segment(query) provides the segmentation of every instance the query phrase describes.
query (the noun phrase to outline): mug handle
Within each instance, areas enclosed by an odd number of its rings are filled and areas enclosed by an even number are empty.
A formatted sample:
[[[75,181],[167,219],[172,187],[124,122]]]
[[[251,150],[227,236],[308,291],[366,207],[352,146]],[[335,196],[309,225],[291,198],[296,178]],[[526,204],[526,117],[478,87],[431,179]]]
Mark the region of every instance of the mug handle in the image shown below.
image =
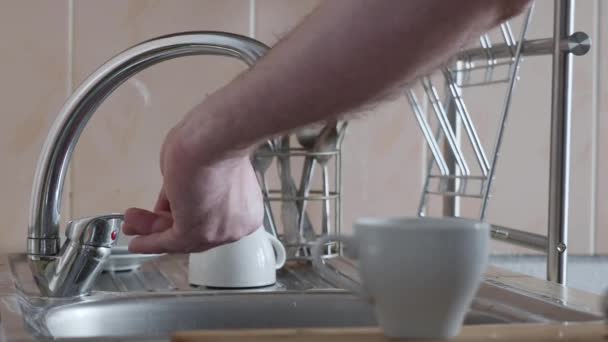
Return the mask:
[[[286,261],[286,251],[284,245],[274,236],[266,231],[265,232],[266,234],[269,239],[274,250],[276,255],[276,262],[275,269],[279,269],[283,267]]]
[[[360,285],[354,282],[348,280],[335,271],[326,266],[322,258],[325,244],[331,241],[339,241],[349,245],[351,251],[347,256],[356,260],[358,257],[358,245],[356,239],[351,236],[346,236],[328,235],[320,238],[315,244],[312,253],[312,260],[314,268],[318,271],[320,275],[331,283],[339,287],[347,290],[365,299],[371,298],[365,289]]]

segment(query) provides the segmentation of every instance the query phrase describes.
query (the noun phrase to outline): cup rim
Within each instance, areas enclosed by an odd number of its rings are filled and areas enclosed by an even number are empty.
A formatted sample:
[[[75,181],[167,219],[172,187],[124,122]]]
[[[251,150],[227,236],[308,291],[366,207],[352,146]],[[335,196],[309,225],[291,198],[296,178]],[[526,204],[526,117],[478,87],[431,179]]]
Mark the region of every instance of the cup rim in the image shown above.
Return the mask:
[[[433,231],[440,230],[467,229],[478,230],[489,230],[489,224],[475,219],[456,217],[411,217],[393,216],[391,217],[362,217],[356,220],[354,225],[355,229],[367,228],[372,229],[382,228],[383,229],[391,229],[410,230],[420,228]],[[407,225],[413,225],[410,227]]]

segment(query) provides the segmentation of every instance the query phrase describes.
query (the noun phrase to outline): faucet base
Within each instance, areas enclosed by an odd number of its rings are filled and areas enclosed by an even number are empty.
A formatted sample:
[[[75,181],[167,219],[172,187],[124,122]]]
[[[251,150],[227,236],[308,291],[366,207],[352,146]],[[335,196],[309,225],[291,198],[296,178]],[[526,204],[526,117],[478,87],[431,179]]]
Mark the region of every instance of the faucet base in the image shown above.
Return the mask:
[[[27,242],[27,247],[28,255],[37,256],[35,255],[44,256],[53,256],[58,254],[60,249],[60,242],[59,238],[36,238],[28,237]]]
[[[85,295],[90,292],[98,275],[102,272],[104,263],[111,254],[111,248],[80,245],[73,243],[69,243],[65,248],[61,256],[53,257],[28,256],[28,262],[36,283],[40,290],[42,296],[49,297],[72,297]]]

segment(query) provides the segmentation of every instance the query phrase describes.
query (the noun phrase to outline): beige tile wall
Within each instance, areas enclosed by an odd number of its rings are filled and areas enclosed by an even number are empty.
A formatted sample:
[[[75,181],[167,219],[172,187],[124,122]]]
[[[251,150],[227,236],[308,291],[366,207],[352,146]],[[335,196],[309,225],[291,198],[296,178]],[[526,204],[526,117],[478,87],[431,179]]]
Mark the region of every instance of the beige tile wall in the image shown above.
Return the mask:
[[[596,86],[597,74],[593,67],[594,53],[574,58],[573,73],[572,123],[571,176],[571,186],[570,199],[571,207],[569,221],[571,233],[570,248],[572,252],[591,253],[595,252],[595,230],[597,226],[594,220],[595,211],[593,195],[597,184],[595,177],[593,156],[597,141],[595,134],[595,122],[597,99]],[[599,35],[595,22],[600,18],[596,16],[595,7],[601,0],[578,1],[576,8],[576,30],[587,32],[595,39]],[[599,38],[594,42],[600,42]]]
[[[150,207],[156,198],[161,180],[158,160],[160,146],[167,130],[192,107],[208,94],[227,82],[245,68],[240,62],[231,59],[205,56],[183,58],[160,64],[135,76],[120,88],[98,110],[83,135],[75,154],[73,178],[74,190],[73,212],[75,217],[110,211],[122,212],[128,206]],[[172,32],[200,30],[218,30],[247,34],[249,11],[248,3],[240,0],[221,1],[207,0],[153,1],[141,0],[85,1],[75,1],[74,14],[74,82],[79,83],[98,66],[113,55],[141,41]]]
[[[0,49],[0,96],[1,112],[0,121],[0,183],[0,216],[2,220],[0,244],[0,253],[14,252],[24,250],[30,194],[33,174],[38,155],[50,124],[67,96],[67,38],[68,20],[67,1],[42,2],[34,0],[0,1],[0,41],[2,45]]]
[[[6,218],[0,252],[22,250],[30,187],[35,161],[49,124],[66,96],[66,91],[76,86],[98,66],[113,55],[136,43],[162,34],[191,30],[219,30],[246,34],[250,33],[271,46],[316,6],[319,0],[256,0],[253,14],[249,11],[252,2],[241,0],[189,0],[167,1],[137,0],[64,0],[49,4],[31,1],[10,0],[0,3],[0,33],[6,46],[12,46],[2,56],[1,102],[5,111],[0,128],[0,155],[5,160],[0,181],[6,196],[0,211]],[[69,216],[76,217],[111,211],[120,211],[129,206],[152,206],[159,184],[158,151],[165,133],[183,114],[206,95],[227,82],[246,67],[236,61],[214,57],[188,57],[161,64],[143,72],[122,85],[101,107],[88,125],[76,150],[69,181],[70,200],[63,204]],[[344,229],[348,230],[354,220],[360,215],[414,215],[418,204],[425,153],[420,133],[404,97],[376,106],[375,114],[353,121],[344,144]],[[517,88],[489,215],[490,221],[540,233],[546,232],[549,134],[550,58],[528,58],[521,69],[522,81]],[[608,107],[600,93],[607,89],[608,75],[604,66],[594,70],[594,61],[605,56],[605,43],[597,54],[576,59],[572,166],[571,252],[590,253],[597,249],[608,253],[607,216],[600,209],[607,204],[606,184],[600,176],[608,166],[602,154],[606,134],[599,134],[599,145],[595,132],[607,126],[602,114]],[[467,103],[479,126],[483,142],[492,146],[496,127],[496,115],[504,88],[464,93]],[[552,33],[552,1],[539,1],[529,37],[546,37]],[[600,14],[597,10],[599,0],[577,2],[578,28],[600,38],[595,24]],[[514,253],[527,251],[496,243],[494,253]],[[469,216],[475,215],[477,206],[465,204],[462,211]]]

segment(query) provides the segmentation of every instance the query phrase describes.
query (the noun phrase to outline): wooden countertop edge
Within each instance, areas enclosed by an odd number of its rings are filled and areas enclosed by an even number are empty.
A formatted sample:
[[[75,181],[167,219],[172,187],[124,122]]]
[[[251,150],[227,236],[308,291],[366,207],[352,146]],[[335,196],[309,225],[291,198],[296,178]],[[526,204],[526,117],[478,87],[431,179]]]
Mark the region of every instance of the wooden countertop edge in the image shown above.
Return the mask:
[[[178,332],[172,337],[172,342],[227,342],[287,341],[294,342],[325,341],[338,342],[343,341],[362,342],[391,341],[377,328],[309,328],[304,329],[266,329],[244,330],[207,330]],[[451,340],[459,342],[472,341],[527,341],[608,341],[608,326],[602,321],[593,322],[554,324],[508,324],[464,326],[459,336]],[[431,340],[422,340],[427,342]]]

